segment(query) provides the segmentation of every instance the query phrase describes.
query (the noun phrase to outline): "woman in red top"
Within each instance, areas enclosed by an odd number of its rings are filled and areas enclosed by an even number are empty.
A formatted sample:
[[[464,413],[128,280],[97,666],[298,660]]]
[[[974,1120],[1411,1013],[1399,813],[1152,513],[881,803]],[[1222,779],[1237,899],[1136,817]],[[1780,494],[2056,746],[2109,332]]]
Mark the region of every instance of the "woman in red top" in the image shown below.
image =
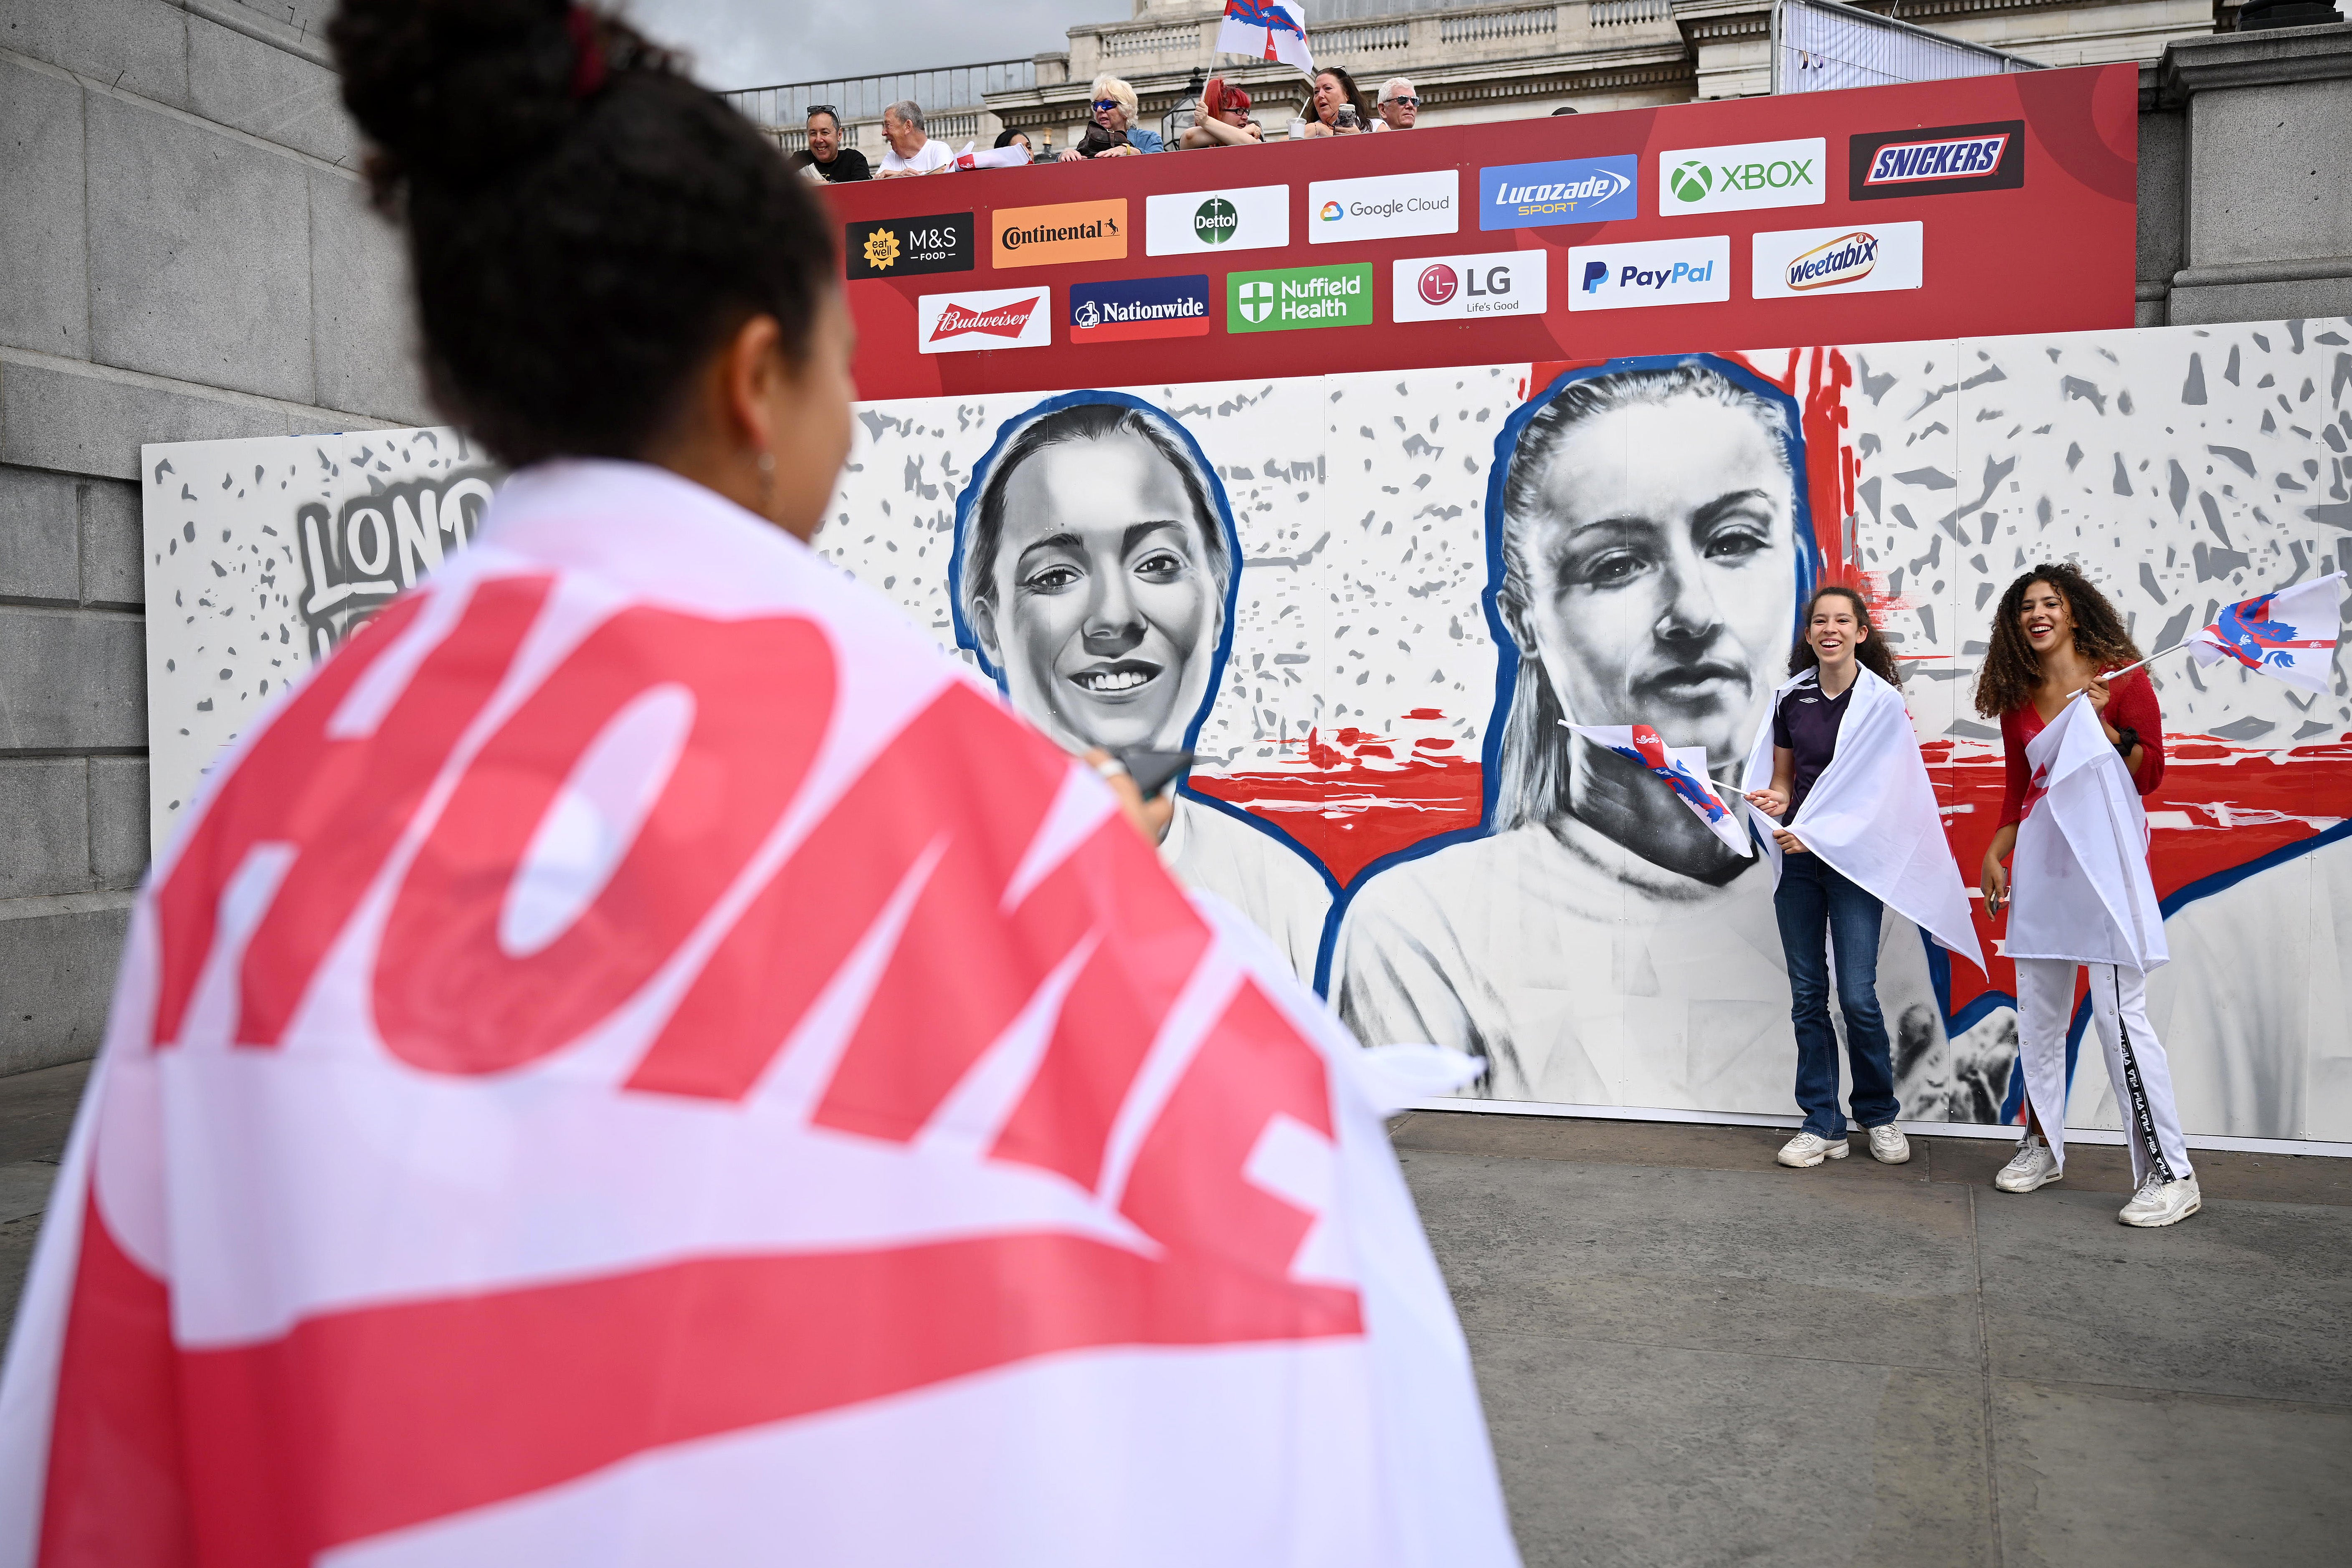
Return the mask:
[[[2119,613],[2074,566],[2039,564],[2011,584],[1999,603],[1975,697],[1979,713],[2000,719],[2008,773],[2002,816],[1981,868],[1989,912],[1998,915],[2010,894],[2006,862],[2017,842],[2020,823],[2037,802],[2028,773],[2027,746],[2084,689],[2144,798],[2155,790],[2165,773],[2161,714],[2147,674],[2135,668],[2111,683],[2105,672],[2138,663],[2140,657]],[[2094,1016],[2126,1128],[2139,1189],[2117,1217],[2136,1226],[2168,1226],[2197,1211],[2200,1199],[2179,1126],[2163,1047],[2146,1018],[2144,973],[2123,964],[2088,963]],[[2053,1146],[2044,1112],[2064,1126],[2063,1105],[2034,1105],[2032,1093],[2037,1065],[2063,1088],[2065,1041],[2078,966],[2073,959],[2016,957],[2021,1058],[2027,1087],[2027,1131],[2015,1157],[1994,1179],[2002,1191],[2023,1194],[2061,1178],[2063,1136]]]

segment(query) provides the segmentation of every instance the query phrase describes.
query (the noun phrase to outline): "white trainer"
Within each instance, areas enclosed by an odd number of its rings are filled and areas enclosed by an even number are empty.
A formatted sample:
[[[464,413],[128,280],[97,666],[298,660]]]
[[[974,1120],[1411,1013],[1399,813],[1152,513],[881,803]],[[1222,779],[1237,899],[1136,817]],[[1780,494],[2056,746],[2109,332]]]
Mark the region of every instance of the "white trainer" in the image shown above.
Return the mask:
[[[1808,1168],[1820,1165],[1824,1159],[1845,1159],[1850,1152],[1846,1138],[1824,1139],[1809,1131],[1801,1131],[1779,1151],[1777,1160],[1780,1164],[1794,1168]]]
[[[2004,1192],[2024,1194],[2063,1178],[2053,1152],[2041,1138],[2030,1136],[2021,1142],[2014,1157],[1994,1176],[1994,1185]]]
[[[1912,1154],[1906,1135],[1893,1122],[1866,1130],[1871,1155],[1881,1163],[1898,1164],[1907,1163]]]
[[[2167,1183],[2152,1171],[2140,1188],[2117,1215],[2121,1224],[2137,1227],[2150,1228],[2173,1225],[2200,1211],[2202,1196],[2194,1174]]]

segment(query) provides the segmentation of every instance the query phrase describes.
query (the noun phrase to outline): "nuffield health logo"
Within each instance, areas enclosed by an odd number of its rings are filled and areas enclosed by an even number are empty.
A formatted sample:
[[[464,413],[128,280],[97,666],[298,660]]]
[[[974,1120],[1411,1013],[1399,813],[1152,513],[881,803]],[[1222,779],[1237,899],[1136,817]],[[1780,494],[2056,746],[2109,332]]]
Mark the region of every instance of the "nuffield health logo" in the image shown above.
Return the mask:
[[[1637,217],[1638,157],[1627,155],[1499,166],[1480,170],[1480,228],[1487,230],[1614,221]]]
[[[1229,274],[1228,331],[1244,332],[1371,324],[1373,320],[1373,268],[1369,263],[1341,266],[1300,268]]]

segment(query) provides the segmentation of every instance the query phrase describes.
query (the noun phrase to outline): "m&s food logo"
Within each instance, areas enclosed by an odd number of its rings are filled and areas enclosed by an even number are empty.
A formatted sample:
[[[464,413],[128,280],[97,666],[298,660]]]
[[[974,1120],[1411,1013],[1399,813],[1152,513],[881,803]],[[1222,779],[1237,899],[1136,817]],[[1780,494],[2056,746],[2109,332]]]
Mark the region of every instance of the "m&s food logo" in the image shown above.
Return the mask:
[[[1129,203],[1125,198],[996,210],[992,216],[992,264],[996,268],[1121,259],[1128,256]]]

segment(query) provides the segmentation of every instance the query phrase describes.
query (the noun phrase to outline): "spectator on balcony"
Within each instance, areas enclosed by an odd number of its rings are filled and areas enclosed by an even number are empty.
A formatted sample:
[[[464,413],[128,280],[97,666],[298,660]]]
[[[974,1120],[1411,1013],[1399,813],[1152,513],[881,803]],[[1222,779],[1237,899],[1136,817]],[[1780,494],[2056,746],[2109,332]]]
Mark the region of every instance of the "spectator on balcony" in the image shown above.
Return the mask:
[[[1201,110],[1193,125],[1184,132],[1178,143],[1182,149],[1256,145],[1263,141],[1263,130],[1246,115],[1252,100],[1242,89],[1227,85],[1222,77],[1210,79],[1202,89]]]
[[[807,115],[807,146],[793,155],[790,163],[808,179],[834,183],[867,180],[873,177],[871,166],[861,151],[843,145],[843,131],[835,110],[830,105],[812,105]]]
[[[1338,68],[1323,68],[1315,74],[1304,135],[1308,138],[1362,133],[1379,121],[1349,72]]]
[[[992,145],[999,151],[1009,147],[1018,147],[1024,155],[1034,162],[1036,157],[1035,150],[1027,133],[1019,130],[1006,129],[1000,132]]]
[[[1373,129],[1381,131],[1402,131],[1414,128],[1420,100],[1414,85],[1408,79],[1400,77],[1391,79],[1382,85],[1378,106],[1379,121]]]
[[[927,136],[920,107],[912,100],[899,100],[886,107],[882,121],[884,135],[889,146],[877,177],[884,179],[937,173],[953,168],[953,157],[944,144]]]
[[[1137,95],[1131,86],[1122,79],[1106,75],[1097,77],[1090,89],[1093,123],[1075,146],[1065,149],[1059,156],[1063,163],[1106,156],[1125,156],[1164,152],[1164,144],[1159,134],[1136,123],[1139,116]]]

